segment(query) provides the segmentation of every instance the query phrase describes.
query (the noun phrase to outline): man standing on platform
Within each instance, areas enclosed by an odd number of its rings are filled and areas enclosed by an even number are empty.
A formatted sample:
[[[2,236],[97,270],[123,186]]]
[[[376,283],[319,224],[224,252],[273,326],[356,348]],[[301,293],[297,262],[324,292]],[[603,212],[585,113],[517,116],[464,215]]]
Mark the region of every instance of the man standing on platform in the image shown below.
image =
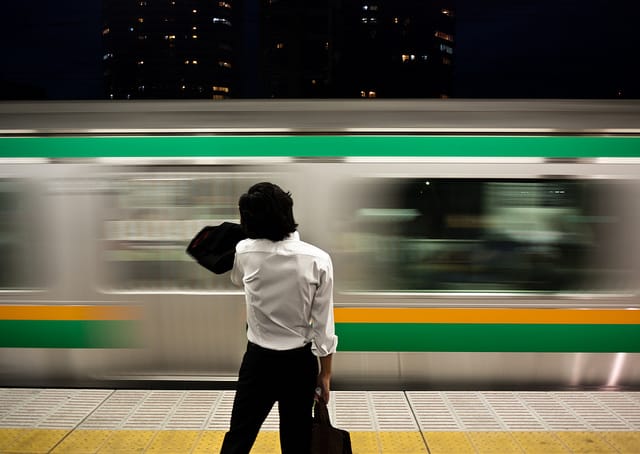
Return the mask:
[[[273,183],[257,183],[240,197],[239,204],[241,224],[248,238],[238,243],[231,279],[234,284],[243,286],[245,292],[248,342],[241,366],[230,426],[222,445],[221,454],[246,454],[250,452],[261,426],[276,400],[279,406],[281,454],[305,454],[310,452],[314,391],[317,386],[324,401],[329,402],[332,356],[337,347],[333,311],[333,269],[330,256],[322,250],[300,240],[293,214],[293,201],[290,194]]]

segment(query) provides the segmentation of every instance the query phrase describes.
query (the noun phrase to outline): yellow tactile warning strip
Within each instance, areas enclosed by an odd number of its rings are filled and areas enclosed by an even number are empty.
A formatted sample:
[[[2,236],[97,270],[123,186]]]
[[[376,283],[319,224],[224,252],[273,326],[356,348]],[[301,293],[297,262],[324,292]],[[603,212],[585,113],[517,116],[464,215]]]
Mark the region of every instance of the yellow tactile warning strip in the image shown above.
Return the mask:
[[[640,432],[416,432],[351,432],[352,445],[354,454],[562,454],[589,453],[596,454],[640,454]],[[224,435],[224,431],[194,431],[184,430],[162,431],[128,430],[75,430],[71,431],[48,429],[0,429],[0,453],[7,454],[43,453],[60,454],[102,454],[141,453],[185,454],[214,453],[219,451]],[[280,454],[278,431],[261,431],[252,450],[252,454]]]
[[[528,309],[459,308],[335,308],[334,312],[336,322],[343,323],[473,323],[484,324],[488,323],[511,324],[640,324],[640,310],[634,309]]]
[[[556,453],[640,453],[640,392],[371,392],[333,392],[329,408],[333,424],[351,432],[353,452],[362,454],[529,453],[551,454]],[[214,453],[218,451],[228,425],[234,393],[230,391],[23,389],[0,388],[0,453]],[[252,454],[279,453],[278,416],[275,407],[263,425]]]

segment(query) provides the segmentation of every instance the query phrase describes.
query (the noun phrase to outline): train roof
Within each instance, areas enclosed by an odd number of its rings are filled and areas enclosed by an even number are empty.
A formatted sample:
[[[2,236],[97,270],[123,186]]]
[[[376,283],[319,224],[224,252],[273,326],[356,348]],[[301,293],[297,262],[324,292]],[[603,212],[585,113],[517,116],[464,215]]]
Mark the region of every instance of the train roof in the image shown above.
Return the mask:
[[[68,134],[102,135],[141,134],[374,134],[378,133],[401,134],[453,134],[457,133],[482,134],[530,134],[594,133],[599,134],[638,134],[640,130],[640,101],[618,100],[446,100],[316,100],[134,101],[98,101],[0,102],[0,135],[45,135]]]

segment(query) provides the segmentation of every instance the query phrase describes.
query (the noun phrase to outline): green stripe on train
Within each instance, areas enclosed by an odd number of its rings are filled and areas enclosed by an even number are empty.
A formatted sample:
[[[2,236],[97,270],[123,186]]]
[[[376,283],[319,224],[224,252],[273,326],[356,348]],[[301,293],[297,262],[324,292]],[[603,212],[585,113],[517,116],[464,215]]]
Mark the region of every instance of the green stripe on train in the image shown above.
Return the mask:
[[[0,138],[0,157],[15,158],[39,157],[46,158],[144,157],[256,157],[275,156],[298,157],[392,156],[499,157],[532,157],[565,158],[590,157],[640,157],[640,137],[589,137],[581,136],[559,137],[469,136],[200,136],[155,136],[151,137],[10,137]]]
[[[395,351],[418,352],[426,351],[465,352],[640,352],[640,325],[485,324],[337,323],[336,327],[340,351]],[[141,346],[138,336],[139,322],[130,320],[0,320],[0,347],[9,348],[133,348]]]
[[[415,352],[430,351],[453,352],[640,352],[640,325],[601,325],[523,324],[438,324],[404,323],[400,324],[380,323],[337,323],[336,328],[340,351],[396,351]]]
[[[137,332],[139,328],[139,322],[132,320],[0,320],[0,347],[9,348],[126,348],[139,347]]]

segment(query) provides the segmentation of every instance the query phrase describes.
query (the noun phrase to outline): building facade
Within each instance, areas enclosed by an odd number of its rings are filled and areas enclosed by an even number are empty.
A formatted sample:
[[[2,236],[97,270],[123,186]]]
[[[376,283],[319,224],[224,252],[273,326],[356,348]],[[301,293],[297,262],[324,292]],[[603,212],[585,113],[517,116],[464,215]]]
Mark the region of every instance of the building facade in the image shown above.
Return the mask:
[[[104,0],[104,29],[105,96],[112,99],[161,99],[194,98],[217,99],[238,98],[428,98],[448,97],[451,92],[455,43],[453,0],[326,0],[319,2],[297,0]]]
[[[266,85],[266,97],[336,97],[431,98],[449,97],[452,86],[455,39],[455,16],[451,0],[328,0],[318,3],[301,0],[262,0],[262,71]]]
[[[233,96],[232,87],[234,76],[234,0],[205,1],[193,0],[104,0],[103,9],[104,26],[102,31],[104,47],[104,76],[106,97],[112,99],[155,99],[196,98],[225,99]]]

